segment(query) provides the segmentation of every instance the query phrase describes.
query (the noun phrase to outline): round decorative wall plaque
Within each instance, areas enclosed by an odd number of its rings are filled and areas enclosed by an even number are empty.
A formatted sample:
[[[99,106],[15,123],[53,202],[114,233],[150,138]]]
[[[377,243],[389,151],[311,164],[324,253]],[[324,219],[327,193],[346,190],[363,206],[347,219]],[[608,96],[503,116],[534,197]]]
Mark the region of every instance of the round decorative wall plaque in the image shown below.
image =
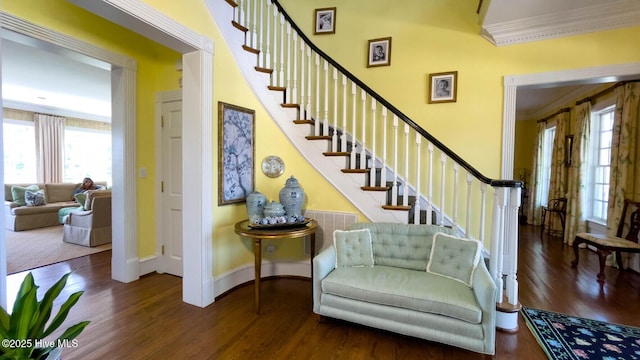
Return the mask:
[[[284,173],[285,166],[283,161],[279,156],[271,155],[273,156],[268,156],[263,160],[261,165],[263,173],[270,178],[274,178],[278,177]]]

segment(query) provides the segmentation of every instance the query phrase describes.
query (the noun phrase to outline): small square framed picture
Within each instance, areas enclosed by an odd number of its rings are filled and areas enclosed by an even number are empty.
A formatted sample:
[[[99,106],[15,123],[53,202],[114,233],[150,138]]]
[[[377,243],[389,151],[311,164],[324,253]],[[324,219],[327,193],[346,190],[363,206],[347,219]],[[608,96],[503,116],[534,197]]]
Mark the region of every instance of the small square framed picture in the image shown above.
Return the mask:
[[[457,71],[452,72],[446,72],[429,74],[429,82],[428,103],[432,103],[457,102]]]
[[[336,7],[332,8],[321,8],[315,10],[315,28],[314,35],[325,34],[335,34]]]
[[[387,37],[385,38],[373,39],[368,41],[368,58],[367,67],[386,66],[390,66],[391,48],[391,37]]]

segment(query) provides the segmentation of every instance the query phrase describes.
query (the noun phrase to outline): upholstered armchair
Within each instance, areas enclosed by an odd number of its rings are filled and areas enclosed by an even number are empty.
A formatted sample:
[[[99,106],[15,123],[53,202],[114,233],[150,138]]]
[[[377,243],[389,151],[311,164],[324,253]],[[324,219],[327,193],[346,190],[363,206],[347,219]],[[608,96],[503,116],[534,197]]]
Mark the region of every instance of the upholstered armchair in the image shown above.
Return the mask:
[[[63,241],[69,243],[92,247],[109,243],[111,243],[112,239],[111,202],[111,191],[100,190],[86,191],[86,199],[83,208],[71,211],[63,220]]]

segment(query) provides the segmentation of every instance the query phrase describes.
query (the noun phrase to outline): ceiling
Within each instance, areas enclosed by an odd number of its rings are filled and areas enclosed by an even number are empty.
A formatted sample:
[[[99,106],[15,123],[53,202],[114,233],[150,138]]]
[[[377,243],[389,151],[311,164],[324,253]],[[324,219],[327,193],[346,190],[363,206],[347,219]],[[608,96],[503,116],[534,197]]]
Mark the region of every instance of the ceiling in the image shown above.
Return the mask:
[[[110,66],[93,59],[70,53],[50,45],[3,30],[1,47],[2,75],[2,92],[4,106],[33,111],[37,111],[101,121],[110,121],[111,111]],[[479,0],[479,14],[481,26],[481,35],[498,47],[620,27],[640,25],[640,0]],[[529,119],[540,118],[571,101],[584,96],[600,86],[597,79],[590,84],[565,84],[559,83],[537,88],[519,88],[517,94],[516,119]]]

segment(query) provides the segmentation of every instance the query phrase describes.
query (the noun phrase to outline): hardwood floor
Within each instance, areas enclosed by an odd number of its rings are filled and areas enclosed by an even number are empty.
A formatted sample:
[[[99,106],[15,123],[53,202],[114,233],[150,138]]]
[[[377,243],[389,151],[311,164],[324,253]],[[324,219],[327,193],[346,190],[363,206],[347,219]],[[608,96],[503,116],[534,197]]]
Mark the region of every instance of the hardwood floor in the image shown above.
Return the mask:
[[[215,303],[203,309],[182,303],[181,278],[163,274],[149,274],[132,283],[124,284],[110,280],[110,251],[33,270],[37,284],[44,290],[68,270],[75,269],[65,292],[86,291],[71,312],[65,327],[82,320],[91,320],[91,325],[79,336],[77,348],[64,348],[64,359],[384,359],[546,359],[545,355],[520,317],[518,332],[513,334],[498,332],[495,357],[486,356],[426,341],[334,320],[319,321],[312,311],[309,279],[281,278],[264,280],[262,291],[262,311],[259,316],[253,312],[253,283],[244,284],[217,299]],[[572,248],[562,245],[560,238],[546,236],[540,240],[539,227],[523,226],[520,230],[519,275],[520,301],[524,306],[549,310],[640,327],[640,275],[629,271],[620,273],[615,269],[607,267],[607,281],[602,287],[596,280],[598,264],[596,255],[583,249],[577,271],[569,266],[573,256]],[[8,276],[8,284],[11,302],[25,272]]]

